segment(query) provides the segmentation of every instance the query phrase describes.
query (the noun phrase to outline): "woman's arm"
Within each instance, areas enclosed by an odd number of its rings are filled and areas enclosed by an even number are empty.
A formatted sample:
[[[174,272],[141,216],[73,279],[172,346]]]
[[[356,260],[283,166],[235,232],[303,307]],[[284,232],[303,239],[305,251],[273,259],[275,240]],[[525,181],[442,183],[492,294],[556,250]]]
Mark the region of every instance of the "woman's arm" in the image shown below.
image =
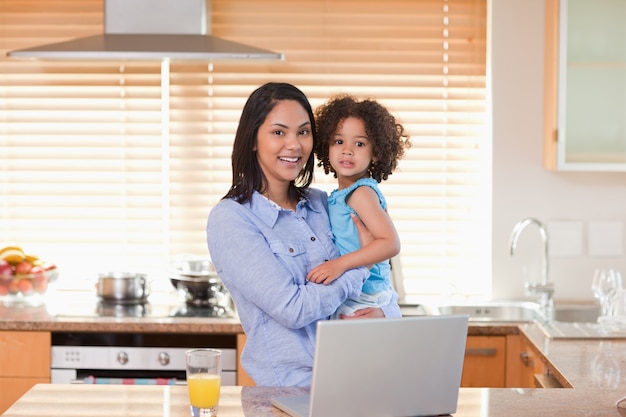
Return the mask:
[[[345,299],[360,294],[361,287],[369,272],[364,268],[348,271],[343,279],[330,286],[313,285],[305,281],[306,270],[310,264],[307,257],[306,248],[310,241],[309,236],[293,236],[292,228],[278,224],[270,226],[250,212],[248,208],[232,201],[224,201],[212,210],[207,225],[207,238],[211,258],[220,277],[233,296],[238,309],[259,309],[273,318],[284,326],[290,328],[299,328],[331,315]],[[329,226],[324,231],[318,230],[316,235],[327,233]]]
[[[358,250],[351,252],[333,260],[325,262],[312,269],[307,275],[307,279],[312,282],[328,284],[332,282],[347,270],[366,265],[370,266],[374,264],[391,258],[400,252],[400,241],[396,229],[387,212],[381,207],[377,193],[371,187],[362,186],[355,189],[347,201],[363,222],[373,237],[372,241]]]

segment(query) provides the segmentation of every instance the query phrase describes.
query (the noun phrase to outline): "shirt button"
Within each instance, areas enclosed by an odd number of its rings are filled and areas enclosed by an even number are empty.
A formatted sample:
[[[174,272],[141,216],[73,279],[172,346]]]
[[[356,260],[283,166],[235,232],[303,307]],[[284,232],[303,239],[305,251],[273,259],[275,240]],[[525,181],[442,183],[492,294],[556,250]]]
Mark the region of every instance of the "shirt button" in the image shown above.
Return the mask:
[[[310,238],[311,241],[315,241],[317,239],[313,236],[311,237]]]
[[[294,249],[290,247],[288,250],[291,254],[292,253],[294,252]]]

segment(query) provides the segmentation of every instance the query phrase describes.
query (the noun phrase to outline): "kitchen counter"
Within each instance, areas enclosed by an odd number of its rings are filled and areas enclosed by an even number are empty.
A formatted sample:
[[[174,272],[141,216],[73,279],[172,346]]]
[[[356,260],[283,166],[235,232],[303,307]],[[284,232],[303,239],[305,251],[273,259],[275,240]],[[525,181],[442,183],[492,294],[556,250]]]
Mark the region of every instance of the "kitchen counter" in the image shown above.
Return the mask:
[[[228,318],[176,316],[182,309],[184,313],[185,303],[175,294],[168,293],[151,295],[143,310],[136,310],[137,315],[116,316],[116,311],[104,306],[107,315],[102,315],[103,306],[93,293],[73,292],[55,294],[47,299],[46,303],[38,306],[31,306],[24,304],[0,304],[0,330],[66,332],[89,332],[174,333],[195,333],[244,334],[240,322],[236,316]],[[133,306],[124,306],[128,310]]]
[[[6,417],[51,417],[56,416],[73,417],[97,415],[127,417],[140,415],[146,417],[189,416],[187,388],[183,386],[140,386],[122,385],[114,386],[92,385],[59,385],[39,384],[34,387],[1,416]],[[622,390],[588,389],[582,394],[576,389],[536,389],[528,390],[473,388],[460,388],[458,408],[455,417],[488,417],[511,416],[525,417],[548,416],[556,417],[595,416],[619,416],[614,402],[625,394]],[[301,394],[306,390],[299,388],[223,387],[220,400],[219,417],[283,417],[288,415],[271,406],[269,400],[271,396]]]
[[[139,317],[131,315],[121,316],[103,316],[100,311],[102,306],[95,294],[81,291],[74,292],[68,291],[47,295],[46,303],[38,306],[31,306],[24,304],[4,304],[0,301],[0,330],[66,332],[89,332],[93,331],[104,332],[183,333],[209,333],[242,334],[243,330],[237,316],[229,318],[195,317],[181,317],[175,316],[186,304],[174,293],[153,294],[148,298],[147,313]],[[507,323],[486,323],[472,323],[469,333],[479,335],[504,335],[519,332],[515,324]]]

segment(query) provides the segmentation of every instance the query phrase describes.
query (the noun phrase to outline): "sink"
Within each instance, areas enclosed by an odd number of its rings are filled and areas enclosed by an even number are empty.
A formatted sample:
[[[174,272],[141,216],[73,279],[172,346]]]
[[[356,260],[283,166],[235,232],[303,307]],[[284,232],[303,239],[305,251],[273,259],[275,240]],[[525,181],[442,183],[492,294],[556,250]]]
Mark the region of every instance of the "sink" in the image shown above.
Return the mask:
[[[441,315],[454,314],[468,314],[470,322],[515,322],[520,323],[536,321],[547,336],[553,339],[626,338],[626,333],[608,334],[597,321],[600,314],[599,308],[596,304],[555,303],[553,316],[550,321],[537,302],[527,301],[502,300],[497,301],[490,301],[469,303],[468,302],[440,305],[426,310],[427,314],[437,314]]]
[[[553,320],[559,322],[597,323],[600,313],[600,307],[594,304],[559,304],[557,303],[554,308],[554,315]]]
[[[490,301],[482,303],[459,304],[441,305],[436,308],[438,314],[468,314],[470,321],[527,322],[536,320],[541,321],[546,321],[547,317],[541,309],[538,303],[530,301]],[[557,303],[554,308],[554,315],[551,321],[571,323],[575,322],[580,323],[596,323],[600,314],[599,307],[594,304],[561,304]]]
[[[485,321],[508,322],[528,322],[536,320],[543,320],[544,317],[540,310],[540,307],[538,303],[527,301],[491,301],[483,303],[460,304],[448,305],[441,305],[437,307],[438,313],[442,315],[453,314],[467,314],[470,321]]]

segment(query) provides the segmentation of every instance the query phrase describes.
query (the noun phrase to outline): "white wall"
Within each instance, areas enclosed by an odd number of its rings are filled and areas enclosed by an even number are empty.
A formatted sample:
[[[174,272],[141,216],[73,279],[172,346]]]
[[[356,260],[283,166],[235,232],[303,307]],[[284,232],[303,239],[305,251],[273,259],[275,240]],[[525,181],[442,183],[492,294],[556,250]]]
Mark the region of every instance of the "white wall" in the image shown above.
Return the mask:
[[[589,222],[606,221],[621,221],[623,236],[626,222],[626,173],[568,173],[547,171],[542,164],[542,150],[544,0],[491,0],[491,19],[493,135],[493,203],[492,244],[493,297],[524,297],[523,285],[529,276],[539,274],[541,243],[536,227],[530,226],[523,232],[515,257],[509,255],[509,237],[515,223],[526,217],[534,217],[545,223],[564,220],[582,221],[586,232]],[[622,250],[622,256],[589,258],[585,244],[581,256],[550,258],[550,276],[556,285],[555,300],[592,300],[590,285],[594,269],[601,266],[618,268],[626,275],[626,251]],[[585,231],[582,242],[588,242]]]

